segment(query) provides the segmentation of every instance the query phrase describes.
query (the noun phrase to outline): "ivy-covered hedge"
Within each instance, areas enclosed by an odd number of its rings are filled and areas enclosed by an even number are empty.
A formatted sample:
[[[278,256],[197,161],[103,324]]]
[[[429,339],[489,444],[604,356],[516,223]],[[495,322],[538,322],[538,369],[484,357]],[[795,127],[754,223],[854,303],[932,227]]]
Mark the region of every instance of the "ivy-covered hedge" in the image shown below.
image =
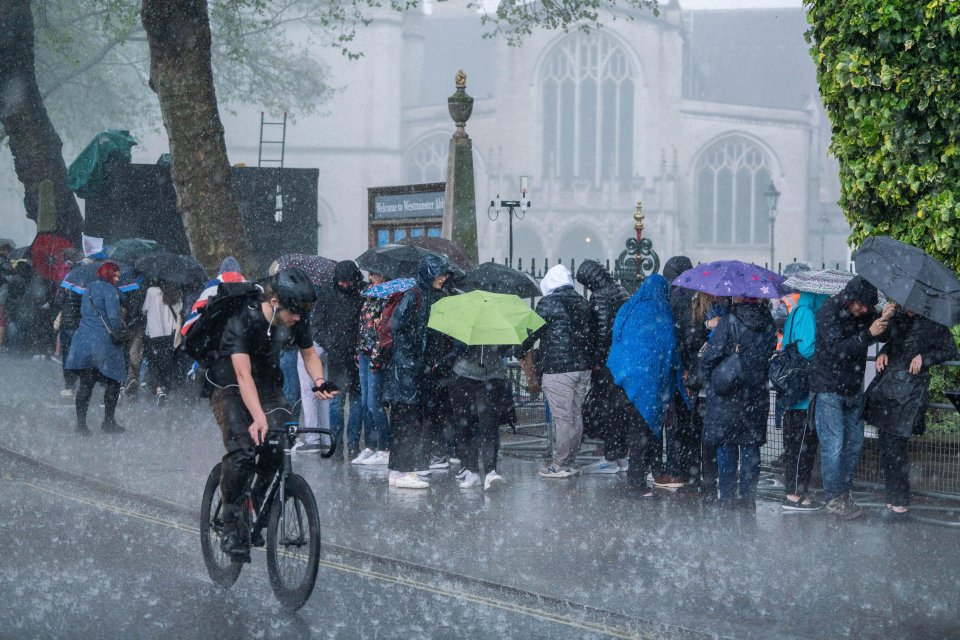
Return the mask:
[[[821,95],[832,127],[831,153],[839,160],[841,189],[840,205],[852,229],[851,244],[856,246],[869,235],[888,235],[922,248],[952,269],[960,272],[960,58],[960,2],[956,0],[804,0],[810,26],[807,37],[816,66]],[[933,391],[960,385],[960,372],[935,371]],[[954,328],[954,335],[960,340],[960,329]]]

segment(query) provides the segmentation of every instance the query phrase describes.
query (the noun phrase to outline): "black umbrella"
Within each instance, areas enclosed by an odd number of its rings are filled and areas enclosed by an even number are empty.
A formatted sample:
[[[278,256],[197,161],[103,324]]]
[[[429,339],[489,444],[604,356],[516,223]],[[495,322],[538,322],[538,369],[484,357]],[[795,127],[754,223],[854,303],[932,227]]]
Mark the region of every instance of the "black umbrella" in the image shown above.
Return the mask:
[[[886,236],[877,236],[866,238],[855,254],[857,273],[894,301],[907,309],[936,322],[951,327],[960,324],[960,281],[955,273],[918,248]]]
[[[135,264],[137,260],[158,250],[158,244],[156,241],[138,238],[123,239],[111,244],[106,251],[109,258],[117,262],[124,263]]]
[[[202,286],[208,279],[203,267],[193,257],[173,254],[165,252],[155,252],[137,260],[135,267],[138,272],[149,278],[186,286]]]
[[[373,273],[378,273],[390,279],[415,276],[419,263],[423,256],[434,253],[423,248],[407,245],[385,245],[367,250],[356,259],[356,263],[360,268]]]
[[[468,271],[462,279],[457,281],[457,285],[465,291],[480,290],[504,294],[513,294],[523,298],[530,298],[542,295],[537,281],[530,275],[505,265],[492,262],[486,262]]]

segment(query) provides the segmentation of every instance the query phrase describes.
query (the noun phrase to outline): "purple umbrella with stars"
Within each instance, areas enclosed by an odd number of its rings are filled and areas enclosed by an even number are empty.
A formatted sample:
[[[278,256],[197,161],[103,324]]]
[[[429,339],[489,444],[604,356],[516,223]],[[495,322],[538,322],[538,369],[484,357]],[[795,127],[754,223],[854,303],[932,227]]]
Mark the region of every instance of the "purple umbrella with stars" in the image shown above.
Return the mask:
[[[783,279],[780,275],[759,266],[734,260],[721,260],[707,263],[702,263],[680,274],[672,283],[673,285],[722,297],[779,298],[791,291],[782,285]]]

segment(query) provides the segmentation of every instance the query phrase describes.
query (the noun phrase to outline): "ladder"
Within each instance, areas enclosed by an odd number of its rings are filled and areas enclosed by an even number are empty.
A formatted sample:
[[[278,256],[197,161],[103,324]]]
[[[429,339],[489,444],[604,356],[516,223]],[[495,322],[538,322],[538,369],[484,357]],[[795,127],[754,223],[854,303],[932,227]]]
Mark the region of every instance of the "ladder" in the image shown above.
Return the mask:
[[[266,164],[275,165],[282,169],[284,165],[285,140],[287,120],[287,113],[283,112],[282,121],[268,121],[264,112],[261,112],[260,135],[258,155],[258,168]]]

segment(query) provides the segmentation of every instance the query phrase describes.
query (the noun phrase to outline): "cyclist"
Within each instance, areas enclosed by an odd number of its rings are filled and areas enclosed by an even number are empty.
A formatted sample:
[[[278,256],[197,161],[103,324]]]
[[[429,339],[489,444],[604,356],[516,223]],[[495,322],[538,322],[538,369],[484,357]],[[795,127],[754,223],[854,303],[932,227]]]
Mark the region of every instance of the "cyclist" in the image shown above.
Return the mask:
[[[222,460],[220,485],[224,531],[220,548],[236,562],[250,561],[250,545],[263,546],[263,538],[258,528],[254,532],[247,531],[247,519],[243,517],[243,498],[247,484],[256,473],[251,492],[257,509],[265,497],[269,481],[282,461],[282,451],[278,448],[257,450],[265,441],[268,428],[281,429],[289,417],[289,406],[282,393],[283,379],[279,364],[280,355],[283,347],[294,346],[300,350],[306,370],[317,387],[325,383],[323,366],[313,347],[309,323],[310,310],[316,299],[315,287],[300,269],[283,269],[261,284],[264,292],[258,301],[243,307],[226,321],[221,338],[219,354],[209,372],[214,388],[210,399],[212,410],[221,430],[226,452]],[[322,400],[331,399],[335,393],[317,391],[316,396]]]

